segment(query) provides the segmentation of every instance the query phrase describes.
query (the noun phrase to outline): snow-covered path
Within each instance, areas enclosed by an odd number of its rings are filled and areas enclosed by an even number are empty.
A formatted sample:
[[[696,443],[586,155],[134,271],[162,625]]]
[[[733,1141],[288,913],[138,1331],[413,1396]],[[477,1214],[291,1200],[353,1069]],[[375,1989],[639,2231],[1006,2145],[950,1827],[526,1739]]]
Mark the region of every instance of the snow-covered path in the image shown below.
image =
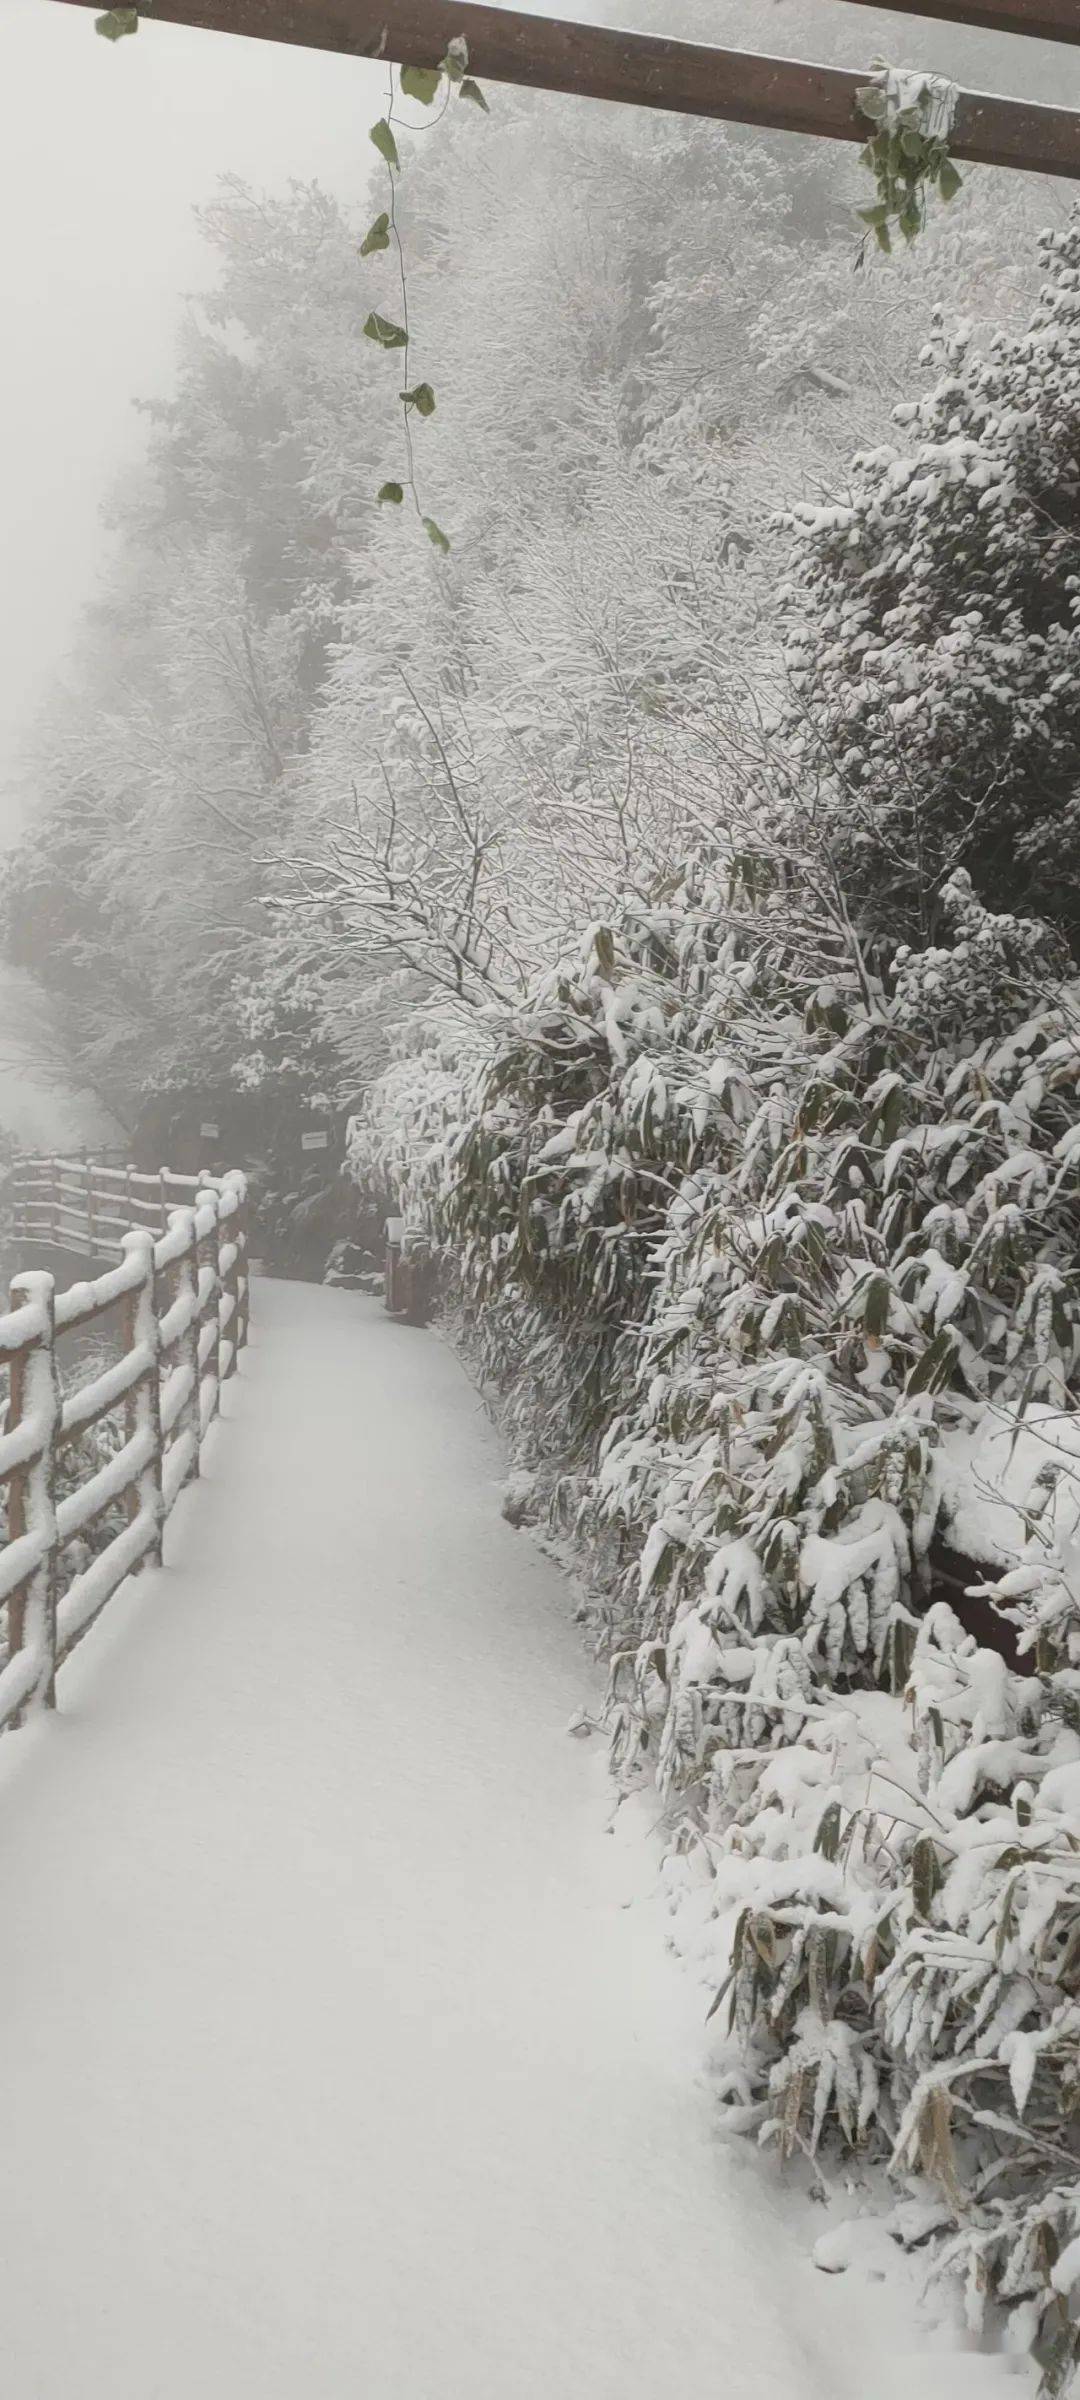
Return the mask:
[[[467,1384],[445,1349],[352,1295],[265,1282],[257,1287],[256,1337],[201,1489],[181,1500],[167,1570],[126,1587],[65,1675],[60,1717],[4,1742],[0,1759],[0,2379],[5,2400],[677,2400],[908,2400],[917,2373],[921,2400],[987,2399],[1007,2389],[1002,2361],[912,2356],[907,2300],[887,2287],[819,2275],[751,2150],[718,2142],[699,2074],[701,2008],[664,1952],[641,1842],[606,1837],[598,1761],[564,1733],[588,1686],[563,1582],[497,1510],[498,1453]]]

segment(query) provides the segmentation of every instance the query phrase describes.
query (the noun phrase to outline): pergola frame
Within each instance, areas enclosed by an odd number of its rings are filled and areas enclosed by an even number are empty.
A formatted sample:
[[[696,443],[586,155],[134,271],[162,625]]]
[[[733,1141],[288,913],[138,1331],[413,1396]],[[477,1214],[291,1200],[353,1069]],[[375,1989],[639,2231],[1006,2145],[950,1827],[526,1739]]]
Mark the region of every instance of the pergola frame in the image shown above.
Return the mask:
[[[865,142],[869,129],[857,106],[857,94],[870,77],[865,73],[531,15],[471,0],[342,0],[148,0],[138,13],[154,20],[408,66],[435,68],[456,36],[467,40],[471,73],[479,78],[840,140]],[[960,92],[949,145],[958,160],[1080,179],[1080,112],[974,92]],[[1079,0],[907,0],[908,13],[1042,39],[1080,43]],[[59,0],[59,4],[101,10],[104,0]],[[891,0],[863,0],[863,4],[887,7]]]

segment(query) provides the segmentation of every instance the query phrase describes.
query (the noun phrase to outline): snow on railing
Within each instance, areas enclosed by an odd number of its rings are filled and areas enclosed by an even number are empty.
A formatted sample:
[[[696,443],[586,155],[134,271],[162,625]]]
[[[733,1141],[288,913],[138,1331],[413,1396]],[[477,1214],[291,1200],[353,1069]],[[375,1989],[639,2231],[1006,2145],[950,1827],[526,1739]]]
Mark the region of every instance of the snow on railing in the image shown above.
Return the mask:
[[[95,1278],[57,1292],[51,1273],[23,1272],[12,1279],[10,1312],[0,1316],[0,1375],[7,1374],[7,1413],[0,1439],[0,1486],[7,1485],[6,1538],[0,1537],[0,1629],[7,1618],[6,1662],[0,1669],[0,1729],[19,1723],[32,1705],[53,1703],[56,1671],[125,1578],[143,1565],[161,1563],[164,1525],[180,1489],[199,1472],[201,1446],[248,1333],[246,1182],[236,1171],[220,1179],[141,1174],[99,1162],[32,1159],[15,1169],[16,1239],[96,1256],[116,1250],[120,1262]],[[111,1362],[69,1391],[57,1360],[59,1341],[118,1318],[120,1348]],[[65,1455],[81,1436],[122,1412],[123,1442],[81,1481],[73,1481]],[[64,1583],[68,1546],[87,1537],[119,1503],[126,1519]]]
[[[15,1160],[10,1183],[14,1214],[14,1238],[20,1243],[45,1245],[100,1259],[120,1250],[124,1235],[135,1226],[148,1226],[156,1235],[165,1232],[172,1207],[194,1204],[196,1195],[214,1179],[162,1169],[149,1174],[107,1157],[76,1157],[24,1155]]]

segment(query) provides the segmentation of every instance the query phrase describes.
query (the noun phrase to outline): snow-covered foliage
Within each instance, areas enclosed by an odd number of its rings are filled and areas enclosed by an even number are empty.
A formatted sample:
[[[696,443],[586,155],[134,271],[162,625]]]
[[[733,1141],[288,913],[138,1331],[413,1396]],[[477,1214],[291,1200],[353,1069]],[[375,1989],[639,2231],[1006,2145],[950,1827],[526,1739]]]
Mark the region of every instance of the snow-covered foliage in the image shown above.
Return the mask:
[[[762,852],[699,861],[588,937],[509,1024],[474,1029],[470,1055],[403,1059],[353,1128],[357,1173],[383,1175],[455,1259],[467,1326],[515,1436],[519,1470],[544,1483],[555,1523],[575,1533],[589,1568],[592,1612],[611,1667],[611,1717],[619,1773],[654,1772],[677,1834],[669,1873],[681,1940],[694,1951],[732,2036],[724,2088],[741,2118],[786,2152],[831,2135],[933,2177],[976,2313],[993,2292],[1066,2340],[1067,2252],[1080,2230],[1071,2116],[1078,2032],[1080,1780],[1080,1306],[1071,1265],[1080,1231],[1080,993],[1051,990],[1054,937],[986,917],[959,876],[952,896],[959,939],[943,961],[949,1028],[978,1004],[978,1039],[946,1040],[909,965],[892,997],[869,977],[841,908],[807,901],[813,858]],[[940,1545],[981,1560],[1016,1661],[978,1645],[934,1582]],[[996,999],[983,965],[1001,949],[1014,964]]]
[[[978,180],[887,275],[851,275],[860,168],[806,145],[631,111],[595,112],[506,90],[487,120],[463,110],[411,156],[402,191],[418,374],[432,377],[439,406],[422,428],[425,489],[455,544],[447,562],[374,501],[398,432],[384,361],[359,332],[367,311],[388,306],[387,258],[355,254],[373,209],[365,193],[348,209],[309,187],[266,198],[229,183],[205,214],[212,288],[185,316],[174,394],[149,410],[149,455],[116,499],[116,559],[75,665],[43,728],[26,818],[34,833],[4,867],[2,944],[46,990],[34,1048],[156,1142],[193,1091],[208,1115],[252,1125],[257,1153],[285,1093],[351,1095],[386,1058],[386,1016],[402,1009],[402,976],[512,1003],[568,934],[679,856],[691,826],[714,823],[718,782],[739,784],[780,678],[780,508],[831,486],[856,447],[881,443],[942,295],[982,325],[1023,321],[1032,280],[1033,198],[1020,181]]]
[[[1045,282],[1029,327],[998,334],[987,351],[972,348],[970,324],[948,332],[940,311],[929,352],[940,374],[925,398],[898,408],[895,435],[859,456],[844,496],[797,507],[791,520],[799,533],[788,656],[808,760],[827,758],[835,778],[838,837],[865,915],[890,934],[901,920],[924,939],[933,892],[954,865],[967,865],[987,903],[1051,913],[1078,945],[1080,872],[1080,629],[1076,550],[1080,507],[1080,227],[1075,218],[1040,241]]]
[[[963,2277],[972,2326],[1000,2304],[1038,2352],[1048,2395],[1071,2388],[1080,2359],[1073,2295],[1080,2229],[1075,2066],[1080,2028],[1080,1303],[1077,1292],[1080,1035],[1069,817],[1075,776],[1072,545],[1080,231],[1045,241],[1046,284],[1030,334],[1003,333],[982,361],[939,335],[949,374],[929,400],[899,411],[901,439],[868,455],[842,499],[801,512],[789,617],[787,737],[750,743],[713,702],[679,715],[680,795],[700,836],[678,869],[644,858],[526,993],[413,1037],[353,1128],[356,1173],[393,1190],[453,1260],[462,1327],[512,1437],[512,1507],[574,1540],[610,1682],[612,1757],[620,1778],[654,1775],[668,1811],[673,1929],[711,1994],[721,2092],[734,2119],[786,2155],[837,2144],[888,2164],[902,2194],[895,2225]],[[702,828],[708,757],[720,836]]]

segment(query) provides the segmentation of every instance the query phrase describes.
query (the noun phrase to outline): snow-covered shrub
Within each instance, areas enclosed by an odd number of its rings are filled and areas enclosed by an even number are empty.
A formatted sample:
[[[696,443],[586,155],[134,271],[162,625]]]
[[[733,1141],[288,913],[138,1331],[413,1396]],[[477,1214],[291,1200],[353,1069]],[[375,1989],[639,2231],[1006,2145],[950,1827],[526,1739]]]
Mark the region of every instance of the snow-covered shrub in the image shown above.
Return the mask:
[[[970,325],[947,336],[940,310],[933,349],[941,377],[925,398],[897,409],[898,435],[857,458],[847,494],[828,505],[799,505],[788,520],[798,532],[789,659],[807,760],[828,762],[837,793],[837,832],[859,907],[887,938],[901,926],[925,940],[928,905],[941,879],[962,864],[990,906],[1036,909],[1066,926],[1075,951],[1080,935],[1080,631],[1076,548],[1080,496],[1080,218],[1041,237],[1044,285],[1028,331],[998,334],[986,355],[972,350]]]
[[[813,897],[812,860],[765,854],[697,861],[587,939],[510,1022],[472,1031],[469,1048],[401,1060],[352,1129],[356,1171],[382,1174],[455,1260],[467,1326],[505,1409],[518,1460],[582,1543],[599,1637],[610,1660],[614,1759],[620,1775],[655,1774],[674,1828],[669,1877],[679,1936],[714,1991],[729,2103],[784,2153],[835,2138],[933,2178],[975,2314],[990,2293],[1024,2308],[1062,2391],[1072,2358],[1068,2295],[1080,2233],[1074,2105],[1080,2009],[1080,1431],[1077,1425],[1080,993],[1061,985],[1057,939],[1036,925],[990,919],[961,878],[950,895],[955,940],[935,971],[903,961],[894,995],[869,977],[841,903]],[[983,1564],[1016,1664],[978,1643],[933,1588],[936,1542]]]

